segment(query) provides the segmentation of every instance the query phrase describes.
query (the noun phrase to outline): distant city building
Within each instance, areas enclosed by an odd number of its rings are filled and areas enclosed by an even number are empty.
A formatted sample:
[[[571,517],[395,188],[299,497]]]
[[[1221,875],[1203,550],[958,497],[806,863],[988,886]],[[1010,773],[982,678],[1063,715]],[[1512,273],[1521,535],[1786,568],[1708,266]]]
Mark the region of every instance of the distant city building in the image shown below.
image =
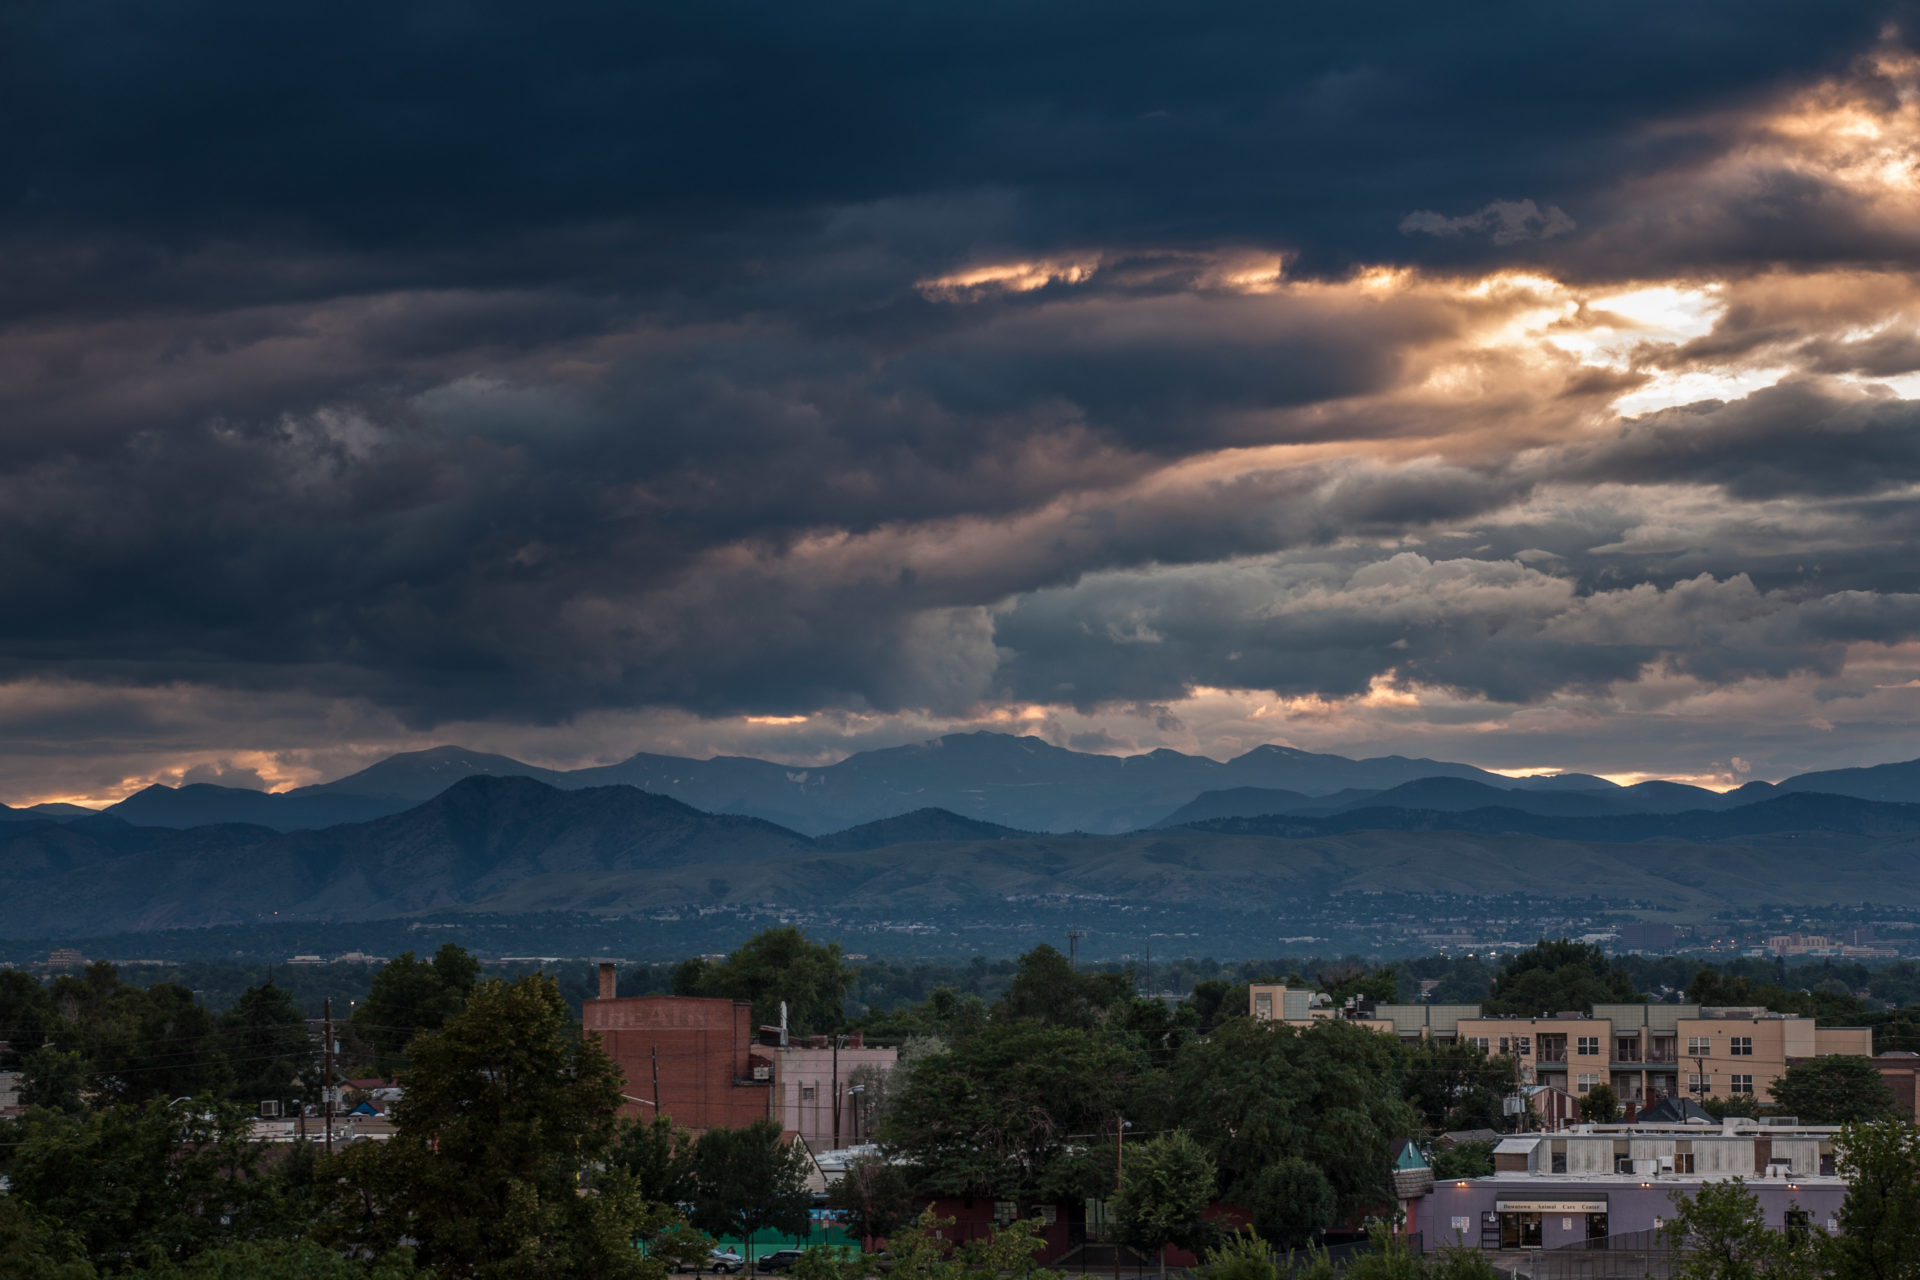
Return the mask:
[[[49,972],[77,970],[85,968],[88,962],[80,950],[73,948],[59,948],[51,951],[41,967]]]
[[[1623,950],[1661,952],[1672,950],[1678,942],[1680,931],[1674,924],[1657,922],[1631,922],[1617,926],[1617,946]]]
[[[1269,984],[1251,986],[1248,1007],[1252,1017],[1305,1025],[1319,1019],[1340,1018],[1408,1039],[1436,1039],[1474,1043],[1490,1054],[1513,1058],[1519,1085],[1553,1087],[1576,1099],[1605,1082],[1625,1104],[1638,1108],[1672,1097],[1767,1097],[1769,1088],[1794,1060],[1835,1055],[1872,1056],[1871,1029],[1818,1027],[1812,1018],[1777,1014],[1755,1007],[1705,1007],[1689,1004],[1603,1004],[1584,1012],[1563,1012],[1536,1018],[1483,1016],[1480,1005],[1385,1004],[1354,1001],[1336,1009],[1324,994]]]

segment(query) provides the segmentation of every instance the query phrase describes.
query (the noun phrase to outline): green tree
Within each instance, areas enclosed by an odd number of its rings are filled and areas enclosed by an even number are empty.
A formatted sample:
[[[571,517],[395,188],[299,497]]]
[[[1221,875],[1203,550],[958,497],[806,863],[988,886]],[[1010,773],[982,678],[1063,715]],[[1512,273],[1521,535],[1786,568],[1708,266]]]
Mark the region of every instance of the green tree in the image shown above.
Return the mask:
[[[891,1042],[905,1041],[917,1037],[934,1037],[946,1042],[962,1039],[986,1026],[990,1019],[989,1005],[977,995],[960,992],[948,986],[939,986],[917,1004],[870,1015],[860,1020],[860,1026],[869,1037]]]
[[[752,1259],[752,1234],[767,1227],[792,1236],[806,1236],[810,1230],[811,1193],[805,1185],[809,1162],[801,1146],[783,1143],[779,1125],[771,1120],[758,1120],[736,1129],[714,1128],[700,1136],[693,1151],[695,1186],[692,1217],[695,1224],[717,1236],[729,1235],[741,1238],[749,1263]]]
[[[1390,1183],[1394,1142],[1416,1131],[1420,1118],[1401,1097],[1401,1048],[1392,1038],[1344,1021],[1322,1021],[1303,1029],[1281,1023],[1236,1019],[1224,1023],[1211,1037],[1182,1046],[1162,1086],[1162,1126],[1187,1128],[1216,1162],[1227,1199],[1236,1199],[1245,1183],[1279,1153],[1297,1156],[1323,1171],[1333,1188],[1339,1213],[1354,1214],[1393,1198]]]
[[[56,1033],[60,1048],[79,1051],[87,1064],[89,1090],[107,1102],[139,1103],[151,1099],[166,1100],[205,1093],[225,1093],[232,1080],[214,1016],[197,1002],[190,988],[170,982],[156,983],[144,990],[122,983],[113,965],[98,961],[79,976],[63,975],[55,981],[54,998],[69,1015]]]
[[[828,1189],[828,1204],[845,1217],[850,1231],[865,1243],[891,1236],[912,1210],[913,1187],[901,1167],[889,1160],[864,1154],[850,1161],[842,1175]]]
[[[45,1044],[24,1058],[21,1064],[21,1100],[23,1105],[74,1114],[87,1108],[86,1096],[90,1086],[85,1058],[77,1051],[63,1050],[52,1044]]]
[[[1488,1142],[1465,1142],[1436,1152],[1429,1164],[1436,1180],[1443,1181],[1491,1176],[1495,1171],[1493,1156],[1493,1144]]]
[[[621,1121],[607,1158],[609,1166],[621,1169],[631,1178],[638,1193],[647,1200],[667,1204],[677,1204],[690,1200],[694,1191],[692,1152],[693,1140],[687,1131],[675,1125],[668,1116]]]
[[[463,1006],[479,981],[480,965],[465,949],[451,943],[441,946],[431,961],[421,961],[410,950],[395,958],[374,974],[367,998],[355,1008],[350,1021],[353,1035],[373,1050],[372,1069],[381,1077],[392,1077],[406,1061],[407,1046],[419,1033],[440,1030]]]
[[[124,1105],[73,1116],[37,1111],[27,1119],[25,1140],[10,1162],[11,1196],[73,1234],[95,1266],[113,1272],[141,1262],[182,1261],[208,1249],[286,1230],[273,1182],[260,1174],[261,1146],[251,1141],[251,1116],[243,1109],[205,1097],[171,1104]]]
[[[1815,1242],[1768,1230],[1757,1197],[1741,1178],[1702,1182],[1691,1197],[1680,1191],[1671,1193],[1676,1212],[1666,1227],[1680,1255],[1673,1274],[1676,1280],[1801,1280],[1816,1273]]]
[[[289,995],[271,982],[246,989],[220,1020],[221,1035],[235,1078],[234,1095],[243,1103],[271,1100],[283,1101],[304,1096],[303,1074],[310,1074],[318,1047],[307,1031],[305,1021]]]
[[[1250,1215],[1256,1232],[1286,1249],[1300,1249],[1315,1243],[1333,1222],[1339,1209],[1336,1190],[1321,1169],[1299,1157],[1285,1156],[1268,1164],[1242,1180],[1234,1201]]]
[[[35,1211],[15,1196],[0,1196],[0,1275],[12,1280],[96,1280],[98,1273],[86,1256],[83,1242],[71,1230]]]
[[[1596,1003],[1631,1002],[1637,999],[1632,980],[1596,946],[1564,940],[1542,941],[1506,961],[1495,978],[1484,1011],[1489,1015],[1536,1016],[1557,1011],[1584,1010]]]
[[[419,1261],[443,1276],[504,1280],[574,1274],[657,1280],[667,1264],[641,1256],[632,1243],[672,1225],[672,1211],[645,1201],[623,1170],[607,1169],[588,1194],[581,1194],[583,1174],[603,1164],[616,1138],[621,1072],[595,1040],[580,1037],[552,976],[533,973],[509,984],[495,979],[479,984],[441,1030],[420,1033],[409,1046],[409,1064],[399,1077],[406,1093],[391,1109],[398,1132],[385,1144],[357,1143],[322,1167],[319,1182],[328,1190],[331,1243],[385,1253],[407,1238],[417,1241]]]
[[[1209,1034],[1225,1018],[1246,1015],[1247,987],[1243,983],[1238,988],[1222,979],[1209,979],[1196,982],[1183,1004],[1192,1009],[1195,1015],[1195,1033],[1201,1035]],[[1235,1001],[1232,994],[1237,990],[1239,999]]]
[[[844,1003],[852,979],[838,944],[811,944],[799,928],[783,927],[761,931],[717,965],[688,963],[675,973],[674,993],[751,1001],[757,1025],[777,1024],[780,1003],[786,1003],[789,1029],[795,1036],[835,1032],[844,1022]]]
[[[1920,1275],[1920,1133],[1907,1123],[1891,1118],[1868,1123],[1849,1124],[1835,1140],[1838,1167],[1848,1181],[1847,1195],[1837,1215],[1840,1233],[1829,1245],[1832,1280],[1912,1280]]]
[[[1102,1156],[1077,1135],[1112,1132],[1140,1068],[1135,1052],[1077,1029],[1018,1022],[993,1025],[949,1048],[916,1059],[905,1085],[895,1087],[879,1130],[880,1140],[920,1168],[926,1187],[945,1194],[996,1195],[1007,1198],[1104,1196],[1112,1187],[1112,1149]]]
[[[1592,1085],[1579,1101],[1579,1110],[1582,1120],[1589,1123],[1609,1124],[1617,1122],[1622,1112],[1621,1103],[1611,1086],[1604,1082]]]
[[[1049,1026],[1091,1027],[1100,1022],[1110,1007],[1130,998],[1133,984],[1125,973],[1077,973],[1065,956],[1045,943],[1021,956],[1013,979],[995,1009],[997,1019],[1030,1021]]]
[[[1280,1280],[1272,1246],[1253,1231],[1237,1231],[1206,1250],[1199,1266],[1194,1269],[1194,1280]]]
[[[1826,1056],[1794,1063],[1768,1090],[1776,1107],[1807,1124],[1848,1124],[1892,1117],[1896,1112],[1896,1102],[1892,1090],[1870,1060],[1856,1056]]]
[[[893,1280],[1060,1280],[1056,1274],[1038,1267],[1034,1256],[1044,1244],[1034,1220],[1020,1220],[982,1239],[972,1239],[956,1245],[945,1237],[944,1232],[953,1226],[954,1219],[937,1217],[928,1208],[911,1227],[889,1240]]]
[[[350,1258],[308,1239],[242,1243],[211,1250],[181,1264],[165,1264],[137,1274],[145,1280],[417,1280],[433,1280],[432,1273],[416,1269],[408,1249],[379,1258]]]
[[[1122,1170],[1112,1206],[1122,1241],[1160,1253],[1163,1275],[1165,1271],[1164,1246],[1173,1245],[1197,1252],[1209,1234],[1204,1212],[1212,1200],[1217,1185],[1212,1161],[1190,1135],[1178,1130],[1138,1144]]]
[[[24,969],[0,969],[0,1039],[5,1047],[0,1053],[0,1069],[15,1070],[21,1058],[35,1051],[57,1036],[61,1023],[59,1011],[48,988]]]
[[[1514,1061],[1506,1057],[1491,1057],[1476,1044],[1465,1042],[1452,1043],[1429,1039],[1407,1047],[1404,1068],[1404,1097],[1417,1110],[1426,1129],[1437,1132],[1477,1128],[1506,1128],[1502,1107],[1503,1099],[1518,1087]]]

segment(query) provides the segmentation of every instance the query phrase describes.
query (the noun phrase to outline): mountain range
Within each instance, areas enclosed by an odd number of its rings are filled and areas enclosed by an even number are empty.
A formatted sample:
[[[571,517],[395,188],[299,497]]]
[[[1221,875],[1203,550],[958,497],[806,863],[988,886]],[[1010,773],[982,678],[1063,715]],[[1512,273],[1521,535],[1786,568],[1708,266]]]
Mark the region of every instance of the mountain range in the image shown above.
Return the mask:
[[[468,776],[526,777],[564,791],[627,785],[709,812],[759,818],[813,837],[935,808],[968,820],[1031,832],[1111,834],[1220,818],[1331,815],[1369,808],[1459,811],[1498,806],[1546,816],[1574,817],[1728,809],[1784,793],[1813,792],[1887,802],[1920,801],[1920,761],[1803,774],[1776,784],[1756,782],[1726,794],[1659,780],[1623,788],[1591,774],[1556,774],[1514,779],[1466,764],[1393,756],[1357,760],[1269,745],[1224,762],[1163,749],[1129,758],[1076,752],[1033,738],[983,732],[951,735],[918,744],[857,753],[831,766],[798,768],[746,757],[684,758],[640,753],[616,764],[556,771],[454,746],[398,754],[338,780],[274,794],[209,785],[151,786],[103,811],[132,825],[180,828],[245,823],[287,832],[363,822],[411,810]],[[79,820],[87,815],[72,805],[0,810],[0,821]]]
[[[1365,803],[1351,787],[1318,797],[1282,792],[1297,811],[1221,815],[1118,835],[1028,832],[931,806],[814,836],[750,816],[714,813],[626,785],[560,788],[534,778],[474,772],[400,813],[316,830],[276,831],[263,825],[137,826],[116,815],[19,815],[0,829],[0,936],[41,937],[270,921],[366,921],[427,913],[572,911],[621,915],[744,904],[896,914],[905,919],[951,910],[973,919],[1007,919],[1041,897],[1151,903],[1189,913],[1198,926],[1221,911],[1286,913],[1336,894],[1361,891],[1599,897],[1697,913],[1759,903],[1920,905],[1920,805],[1769,787],[1748,802],[1666,812],[1596,812],[1593,792],[1490,787],[1466,778],[1421,779],[1376,793],[1385,803]]]

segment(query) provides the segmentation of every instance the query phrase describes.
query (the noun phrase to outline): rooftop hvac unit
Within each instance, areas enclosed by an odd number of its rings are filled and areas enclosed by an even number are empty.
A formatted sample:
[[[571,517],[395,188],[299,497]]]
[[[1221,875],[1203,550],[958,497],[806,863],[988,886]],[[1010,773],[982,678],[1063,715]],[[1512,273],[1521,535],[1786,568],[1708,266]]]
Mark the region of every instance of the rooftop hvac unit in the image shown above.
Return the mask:
[[[281,1102],[277,1100],[264,1100],[259,1103],[259,1117],[264,1118],[277,1118],[281,1116]]]

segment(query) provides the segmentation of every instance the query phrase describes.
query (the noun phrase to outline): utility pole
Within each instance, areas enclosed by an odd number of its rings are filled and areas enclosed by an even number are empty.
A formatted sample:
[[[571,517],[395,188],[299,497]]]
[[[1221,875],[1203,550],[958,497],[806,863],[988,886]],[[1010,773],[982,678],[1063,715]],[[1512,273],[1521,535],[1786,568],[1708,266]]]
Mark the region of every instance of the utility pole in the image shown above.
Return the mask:
[[[835,1034],[832,1046],[832,1101],[833,1149],[839,1151],[840,1143],[841,1100],[838,1073],[838,1054],[842,1037]]]
[[[651,1048],[651,1058],[654,1114],[657,1119],[660,1114],[658,1060],[658,1046],[656,1042]]]
[[[1106,1216],[1113,1259],[1113,1280],[1119,1280],[1120,1260],[1117,1220],[1113,1211],[1113,1199],[1109,1199]],[[1124,1132],[1129,1125],[1122,1116],[1116,1114],[1116,1170],[1115,1199],[1118,1194],[1123,1174]]]
[[[333,1032],[331,1018],[331,1001],[328,997],[323,1004],[324,1035],[323,1048],[323,1078],[322,1101],[325,1130],[325,1150],[328,1155],[332,1155],[333,1145],[332,1133],[333,1129],[331,1102],[333,1067]]]
[[[1077,972],[1077,943],[1083,935],[1079,929],[1069,929],[1067,933],[1070,952],[1070,967]]]

